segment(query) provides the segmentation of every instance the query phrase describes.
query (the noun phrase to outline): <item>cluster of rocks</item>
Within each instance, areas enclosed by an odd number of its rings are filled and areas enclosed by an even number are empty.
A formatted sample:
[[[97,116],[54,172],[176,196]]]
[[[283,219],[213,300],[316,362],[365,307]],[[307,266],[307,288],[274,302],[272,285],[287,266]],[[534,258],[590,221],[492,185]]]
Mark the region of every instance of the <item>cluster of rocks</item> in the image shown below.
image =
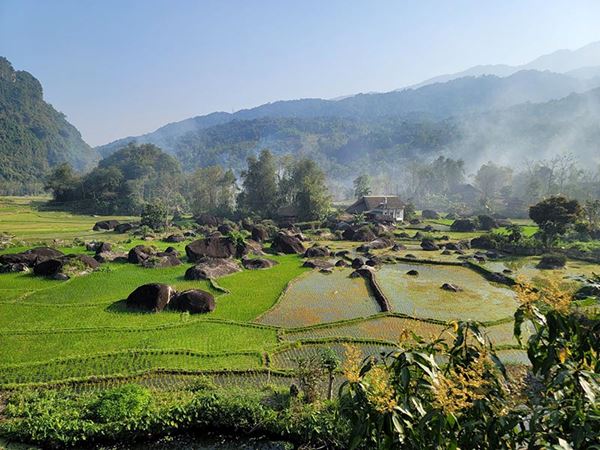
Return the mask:
[[[216,307],[214,296],[207,292],[200,290],[188,290],[178,293],[175,289],[170,286],[165,284],[152,283],[143,285],[135,289],[128,297],[125,302],[126,306],[132,309],[153,312],[158,312],[168,309],[185,312],[189,312],[191,314],[206,313],[213,311]]]
[[[142,245],[138,245],[129,250],[127,257],[127,262],[134,264],[138,264],[146,268],[163,268],[177,266],[183,263],[181,261],[178,257],[180,253],[173,247],[169,247],[164,251],[159,251],[155,248],[151,246]]]
[[[33,269],[34,275],[49,277],[60,280],[65,280],[69,279],[69,272],[79,271],[84,272],[96,269],[99,265],[98,261],[87,255],[80,255],[72,254],[66,255],[58,250],[47,247],[38,247],[20,253],[0,255],[0,272],[25,272]]]

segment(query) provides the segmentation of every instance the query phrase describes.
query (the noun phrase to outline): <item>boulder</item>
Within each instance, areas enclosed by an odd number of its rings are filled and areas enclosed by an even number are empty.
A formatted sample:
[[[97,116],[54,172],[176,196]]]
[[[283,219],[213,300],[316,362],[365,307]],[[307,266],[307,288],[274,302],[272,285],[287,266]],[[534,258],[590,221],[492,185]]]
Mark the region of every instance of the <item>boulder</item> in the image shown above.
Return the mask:
[[[130,308],[144,310],[154,312],[160,312],[166,307],[175,295],[174,289],[170,286],[164,284],[153,283],[143,285],[137,288],[130,294],[126,300],[126,305]]]
[[[207,292],[200,290],[188,290],[183,292],[182,292],[175,296],[169,305],[169,308],[180,311],[188,312],[191,314],[195,314],[206,313],[214,311],[216,305],[214,296]]]
[[[222,235],[228,235],[234,231],[235,231],[234,227],[230,224],[229,223],[225,223],[218,226],[217,229]]]
[[[405,245],[396,243],[398,244],[394,244],[392,248],[392,251],[402,251],[407,249],[407,247]]]
[[[196,223],[199,225],[209,226],[213,227],[217,227],[221,222],[221,220],[217,217],[213,215],[207,214],[200,214],[196,219]]]
[[[456,251],[459,250],[463,250],[463,246],[459,243],[451,242],[447,242],[449,243],[444,244],[445,249],[448,250]]]
[[[450,255],[453,253],[449,250],[443,250],[441,254],[444,255]]]
[[[196,265],[186,270],[185,275],[185,280],[194,280],[216,278],[240,271],[241,269],[236,261],[232,259],[204,257],[196,261]]]
[[[371,249],[385,249],[394,246],[394,241],[391,239],[384,237],[380,237],[370,242],[368,245]]]
[[[346,267],[348,265],[346,261],[342,259],[336,261],[335,266],[338,267]]]
[[[444,283],[441,287],[441,289],[451,292],[459,292],[463,290],[459,287],[453,284],[449,283]]]
[[[279,232],[274,238],[272,243],[271,248],[275,251],[287,254],[300,254],[304,253],[305,249],[303,244],[301,240],[296,236],[291,235],[284,232]]]
[[[354,236],[355,232],[352,228],[346,228],[342,233],[342,237],[344,240],[348,240],[350,241],[354,240]]]
[[[30,270],[28,265],[23,263],[12,263],[8,264],[0,265],[0,273],[8,273],[23,272],[27,272]]]
[[[429,239],[423,239],[420,244],[422,249],[426,251],[435,251],[439,250],[439,247],[433,240]]]
[[[303,263],[303,267],[313,268],[326,269],[331,269],[334,265],[334,264],[328,261],[324,260],[308,260]]]
[[[343,231],[347,230],[351,228],[351,225],[348,223],[343,221],[339,221],[335,226],[335,230],[339,231]]]
[[[127,233],[135,228],[135,225],[131,223],[122,223],[117,225],[114,229],[115,232],[121,234]]]
[[[489,281],[507,285],[511,285],[515,284],[514,280],[502,273],[498,272],[492,272],[488,274],[487,278]]]
[[[163,268],[176,266],[182,264],[182,263],[175,255],[171,254],[165,254],[161,255],[157,254],[148,258],[141,262],[141,265],[145,268]]]
[[[357,241],[365,242],[369,242],[375,240],[376,236],[370,228],[365,226],[366,227],[362,227],[354,232],[352,240]]]
[[[417,259],[417,257],[413,254],[407,254],[406,253],[405,258],[412,259]]]
[[[78,261],[83,264],[86,268],[95,269],[99,267],[99,262],[95,259],[94,258],[84,254],[79,254],[81,255],[69,255],[65,258],[67,258],[66,264],[67,263],[74,261]]]
[[[457,219],[452,223],[451,227],[450,227],[452,231],[463,232],[471,232],[476,230],[478,225],[474,220],[468,219]]]
[[[325,247],[314,245],[306,250],[304,254],[304,257],[312,258],[317,257],[326,257],[330,256],[330,250],[326,247]]]
[[[377,266],[381,264],[381,260],[375,257],[370,257],[372,258],[367,259],[365,263],[368,266],[373,267]]]
[[[581,287],[574,295],[575,299],[581,300],[590,297],[600,297],[600,284],[588,284]]]
[[[471,248],[480,249],[492,249],[495,247],[495,243],[491,237],[486,235],[484,235],[472,239],[470,242],[470,246]]]
[[[53,280],[60,281],[66,281],[70,279],[71,278],[67,275],[63,273],[58,273],[51,275],[49,278]]]
[[[179,243],[185,241],[185,237],[183,235],[171,234],[164,239],[164,242],[173,243]]]
[[[262,225],[256,225],[252,226],[250,231],[252,240],[256,241],[257,242],[263,242],[269,239],[269,233],[267,229],[267,228]]]
[[[60,272],[64,265],[65,261],[62,259],[49,259],[39,263],[34,266],[33,270],[35,275],[42,276],[50,276]]]
[[[119,221],[115,220],[103,220],[105,221],[100,221],[95,223],[93,227],[93,231],[106,231],[113,230],[118,224],[119,226]]]
[[[540,262],[535,266],[539,269],[548,270],[555,270],[562,269],[565,267],[567,260],[565,256],[561,254],[546,254],[541,257]]]
[[[113,262],[128,262],[128,256],[126,253],[118,252],[103,252],[95,254],[94,259],[100,263]]]
[[[173,247],[171,246],[170,246],[166,248],[163,253],[167,253],[172,254],[176,256],[179,256],[179,251]]]
[[[14,254],[6,254],[0,255],[0,264],[2,265],[19,264],[23,264],[29,267],[33,267],[36,263],[37,259],[36,255],[32,254],[22,253],[18,253]]]
[[[399,239],[411,239],[410,235],[409,234],[405,232],[402,232],[397,235]]]
[[[406,272],[406,274],[410,276],[418,276],[419,274],[419,272],[417,270],[413,269]]]
[[[343,257],[349,255],[350,251],[348,250],[342,250],[335,252],[335,256],[338,257]]]
[[[333,273],[333,269],[330,267],[326,267],[328,268],[322,268],[318,271],[321,273],[326,274],[331,274]]]
[[[247,239],[245,242],[244,246],[245,248],[246,254],[250,253],[256,255],[264,255],[264,254],[261,243],[258,242],[251,239]]]
[[[279,263],[276,261],[265,258],[242,258],[242,264],[244,268],[251,270],[264,269],[268,269]]]
[[[190,262],[195,262],[205,257],[214,258],[221,258],[240,257],[248,253],[248,248],[246,244],[241,245],[230,237],[224,237],[217,235],[212,235],[207,238],[193,241],[185,247],[187,257]]]
[[[365,259],[360,257],[357,257],[352,260],[351,266],[353,269],[357,269],[365,265]]]
[[[100,242],[96,244],[95,252],[96,254],[108,252],[112,252],[112,244],[111,244],[107,242]]]
[[[146,246],[142,245],[138,245],[129,250],[128,256],[128,262],[135,264],[140,264],[151,256],[155,255],[155,250],[151,247]]]
[[[439,215],[436,211],[428,209],[426,209],[422,211],[422,214],[421,214],[424,219],[435,220],[435,219],[439,219]]]

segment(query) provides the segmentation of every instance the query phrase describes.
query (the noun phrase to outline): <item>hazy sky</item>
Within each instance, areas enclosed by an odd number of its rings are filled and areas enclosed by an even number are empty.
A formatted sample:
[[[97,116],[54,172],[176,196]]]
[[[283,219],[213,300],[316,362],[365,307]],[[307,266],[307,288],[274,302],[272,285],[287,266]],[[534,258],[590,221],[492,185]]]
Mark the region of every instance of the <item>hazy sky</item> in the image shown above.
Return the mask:
[[[0,55],[7,57],[16,69],[28,70],[44,84],[45,98],[79,128],[87,142],[96,146],[124,136],[146,133],[167,123],[219,110],[232,111],[280,99],[311,97],[331,98],[352,93],[393,90],[440,74],[458,71],[477,64],[490,63],[520,64],[559,48],[576,48],[600,39],[600,1],[512,0],[424,0],[356,1],[346,0],[246,1],[124,0],[0,0]]]

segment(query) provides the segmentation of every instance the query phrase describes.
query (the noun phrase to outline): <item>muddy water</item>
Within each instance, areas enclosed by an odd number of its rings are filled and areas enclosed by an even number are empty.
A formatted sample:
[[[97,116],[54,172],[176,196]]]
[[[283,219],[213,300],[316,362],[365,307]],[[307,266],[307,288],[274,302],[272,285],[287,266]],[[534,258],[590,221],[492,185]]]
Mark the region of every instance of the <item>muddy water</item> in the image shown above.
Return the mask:
[[[434,265],[404,264],[384,265],[377,273],[378,283],[390,301],[394,311],[420,318],[428,318],[446,321],[456,319],[462,320],[493,321],[512,316],[517,306],[514,293],[510,289],[491,284],[480,275],[467,268]],[[461,287],[461,292],[449,292],[440,288],[445,282]],[[408,270],[418,270],[419,276],[407,275]]]

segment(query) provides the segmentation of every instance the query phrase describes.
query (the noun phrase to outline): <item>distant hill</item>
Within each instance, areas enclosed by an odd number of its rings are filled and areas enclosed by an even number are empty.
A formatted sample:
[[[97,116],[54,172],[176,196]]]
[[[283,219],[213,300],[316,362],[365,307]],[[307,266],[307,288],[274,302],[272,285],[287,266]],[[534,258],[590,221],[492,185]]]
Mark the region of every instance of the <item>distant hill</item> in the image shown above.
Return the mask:
[[[78,170],[90,169],[99,158],[98,153],[84,142],[78,130],[66,120],[65,116],[43,100],[43,91],[40,82],[26,71],[15,71],[7,58],[0,57],[0,194],[18,194],[39,192],[43,184],[43,179],[49,168],[66,161],[72,164]]]
[[[414,89],[378,94],[362,94],[338,100],[307,99],[275,102],[231,114],[217,113],[167,125],[154,132],[138,137],[127,138],[96,148],[101,154],[108,155],[130,141],[155,144],[179,158],[186,169],[216,164],[239,169],[244,166],[246,158],[264,148],[271,148],[275,153],[309,155],[338,175],[358,170],[366,164],[376,164],[444,151],[466,131],[458,117],[484,114],[493,110],[501,110],[525,103],[541,103],[600,86],[600,78],[584,80],[562,74],[533,71],[522,71],[505,78],[494,76],[467,77]]]
[[[562,49],[539,57],[528,63],[521,65],[513,66],[502,64],[478,65],[457,73],[437,76],[426,80],[409,88],[417,88],[436,83],[443,83],[454,79],[472,76],[493,75],[501,77],[506,77],[523,70],[551,71],[551,72],[568,74],[575,77],[588,78],[594,77],[600,75],[600,40],[575,50]]]

